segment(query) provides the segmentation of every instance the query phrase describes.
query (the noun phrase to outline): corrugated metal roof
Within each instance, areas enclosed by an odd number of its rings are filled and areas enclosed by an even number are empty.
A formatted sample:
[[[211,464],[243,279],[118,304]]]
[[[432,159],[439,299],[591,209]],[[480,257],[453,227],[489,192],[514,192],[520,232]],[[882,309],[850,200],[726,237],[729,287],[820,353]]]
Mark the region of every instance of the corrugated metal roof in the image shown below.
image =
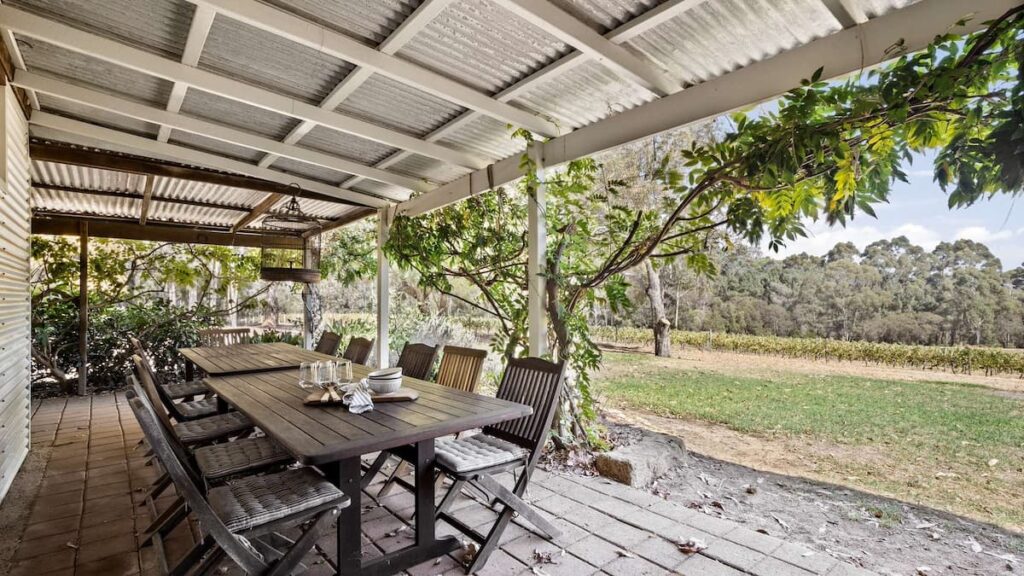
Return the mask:
[[[872,18],[883,15],[893,10],[905,7],[915,3],[920,0],[848,0],[848,4],[853,8],[862,11],[867,17]]]
[[[188,88],[181,109],[182,113],[258,134],[277,140],[282,139],[299,121],[290,117],[193,88]]]
[[[618,27],[666,0],[552,0],[553,3],[603,33]]]
[[[289,158],[279,158],[274,163],[274,168],[285,172],[319,181],[333,185],[337,185],[351,177],[351,175],[343,172],[333,170],[303,162],[293,160]]]
[[[266,197],[266,193],[258,191],[237,188],[201,182],[171,178],[155,178],[153,192],[154,196],[182,200],[228,204],[243,207],[254,207]]]
[[[297,144],[313,149],[370,164],[375,163],[394,153],[396,149],[376,142],[321,126],[317,126],[301,139]]]
[[[438,142],[452,147],[483,151],[489,157],[497,159],[504,158],[520,152],[526,148],[521,141],[513,140],[506,124],[492,118],[480,115],[447,134]]]
[[[446,9],[399,51],[399,55],[487,93],[495,93],[552,61],[569,50],[565,44],[506,10],[486,0],[461,0]]]
[[[133,134],[154,137],[158,132],[159,126],[143,121],[110,112],[45,94],[38,94],[41,110],[84,121],[101,126],[122,130]]]
[[[668,71],[675,78],[687,84],[700,83],[839,30],[839,24],[820,0],[713,0],[705,3],[652,29],[627,43]]]
[[[43,72],[62,77],[74,83],[134,99],[163,107],[166,103],[173,84],[162,79],[57,46],[37,39],[18,36],[18,44],[28,69],[34,72]]]
[[[338,111],[367,120],[374,123],[406,133],[422,137],[465,110],[461,107],[422,91],[375,73],[347,98],[337,109]]]
[[[276,91],[312,104],[319,104],[352,68],[351,64],[307,47],[222,15],[216,15],[199,62],[199,67],[216,72],[241,81]]]
[[[145,176],[137,174],[49,162],[32,161],[31,176],[33,183],[41,183],[79,189],[110,191],[121,191],[141,194],[144,190],[145,182]]]
[[[335,0],[263,0],[268,4],[295,13],[324,26],[374,45],[383,41],[419,4],[419,0],[349,0],[342,2]]]
[[[156,201],[151,204],[148,219],[156,221],[193,225],[231,227],[246,213],[236,210],[231,210],[192,206]]]
[[[410,155],[391,166],[392,170],[438,183],[446,183],[471,172],[469,169],[447,164],[437,160],[417,155]]]
[[[526,109],[543,110],[555,120],[565,132],[597,121],[654,99],[654,95],[646,90],[626,81],[599,62],[590,61],[573,68],[565,73],[546,79],[513,101]]]
[[[177,59],[182,55],[195,6],[184,0],[5,0],[3,4],[23,9],[72,26],[132,45],[141,49]]]
[[[32,200],[33,210],[40,212],[53,212],[67,214],[89,215],[110,218],[139,218],[142,200],[133,198],[123,198],[91,195],[63,190],[32,188]]]
[[[222,155],[231,158],[254,163],[264,156],[262,152],[211,138],[178,130],[172,130],[168,141],[173,144],[178,144],[198,150]]]

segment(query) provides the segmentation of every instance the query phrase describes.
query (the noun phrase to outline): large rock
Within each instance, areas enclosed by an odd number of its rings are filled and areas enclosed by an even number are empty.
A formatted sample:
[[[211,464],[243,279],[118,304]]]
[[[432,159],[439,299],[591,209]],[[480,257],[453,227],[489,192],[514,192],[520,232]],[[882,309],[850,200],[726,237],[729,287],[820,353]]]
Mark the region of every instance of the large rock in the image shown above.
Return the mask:
[[[682,464],[687,454],[683,440],[677,437],[646,431],[638,442],[598,455],[595,460],[596,469],[603,476],[634,487],[642,487],[647,486],[670,469]]]

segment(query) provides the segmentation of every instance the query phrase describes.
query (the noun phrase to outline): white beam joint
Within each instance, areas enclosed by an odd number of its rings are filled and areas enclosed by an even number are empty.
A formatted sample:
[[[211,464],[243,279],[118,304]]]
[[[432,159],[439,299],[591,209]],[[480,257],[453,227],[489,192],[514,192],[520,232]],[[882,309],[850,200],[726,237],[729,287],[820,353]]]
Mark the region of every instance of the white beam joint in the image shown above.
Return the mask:
[[[197,65],[202,53],[216,14],[214,10],[196,5],[181,60],[182,64],[193,67]],[[182,82],[174,82],[165,110],[176,114],[181,108],[187,91],[188,85]],[[156,139],[161,142],[165,142],[169,139],[172,127],[161,125]]]

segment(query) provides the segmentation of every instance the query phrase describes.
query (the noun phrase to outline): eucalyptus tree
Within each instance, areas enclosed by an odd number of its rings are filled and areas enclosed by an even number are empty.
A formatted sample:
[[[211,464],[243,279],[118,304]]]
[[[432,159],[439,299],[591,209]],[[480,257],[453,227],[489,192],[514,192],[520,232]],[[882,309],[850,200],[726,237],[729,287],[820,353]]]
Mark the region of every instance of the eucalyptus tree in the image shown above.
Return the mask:
[[[584,311],[597,298],[622,306],[627,292],[624,274],[649,259],[683,258],[691,269],[704,273],[715,272],[707,253],[713,245],[728,246],[731,236],[775,249],[805,234],[805,221],[820,219],[843,226],[858,212],[874,216],[874,206],[887,200],[893,182],[907,179],[900,165],[915,152],[936,148],[935,178],[949,194],[949,206],[967,206],[997,192],[1020,193],[1024,182],[1024,94],[1020,82],[1024,7],[1017,7],[967,39],[947,34],[919,53],[901,55],[892,64],[839,83],[822,82],[820,69],[778,101],[776,109],[732,116],[732,125],[715,141],[695,141],[674,156],[665,156],[645,177],[660,193],[644,206],[630,202],[635,182],[598,182],[601,167],[592,159],[581,159],[546,174],[548,249],[544,274],[553,356],[568,361],[578,374],[571,398],[572,433],[579,438],[592,411],[587,375],[599,365],[600,354],[589,338]],[[499,346],[507,355],[522,354],[525,331],[525,202],[542,184],[529,156],[524,156],[518,189],[499,189],[421,218],[398,218],[387,249],[399,265],[419,270],[423,284],[451,294],[454,279],[468,281],[478,292],[471,305],[499,319]],[[530,140],[531,134],[520,129],[515,135]]]

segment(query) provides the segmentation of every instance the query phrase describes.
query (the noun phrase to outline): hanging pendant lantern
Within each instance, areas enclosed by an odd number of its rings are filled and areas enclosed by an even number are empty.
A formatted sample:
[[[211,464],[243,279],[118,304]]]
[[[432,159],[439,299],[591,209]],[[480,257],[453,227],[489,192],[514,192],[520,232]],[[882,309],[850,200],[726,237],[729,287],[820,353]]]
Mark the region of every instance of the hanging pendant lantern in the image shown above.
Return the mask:
[[[282,211],[269,215],[262,220],[263,228],[295,234],[314,231],[318,232],[304,240],[305,249],[288,246],[275,246],[267,239],[261,249],[261,257],[260,278],[266,281],[283,282],[317,283],[321,280],[320,268],[320,248],[321,244],[319,231],[321,227],[319,220],[304,213],[298,201],[302,189],[296,184],[292,184],[298,189],[298,193],[290,199]]]

